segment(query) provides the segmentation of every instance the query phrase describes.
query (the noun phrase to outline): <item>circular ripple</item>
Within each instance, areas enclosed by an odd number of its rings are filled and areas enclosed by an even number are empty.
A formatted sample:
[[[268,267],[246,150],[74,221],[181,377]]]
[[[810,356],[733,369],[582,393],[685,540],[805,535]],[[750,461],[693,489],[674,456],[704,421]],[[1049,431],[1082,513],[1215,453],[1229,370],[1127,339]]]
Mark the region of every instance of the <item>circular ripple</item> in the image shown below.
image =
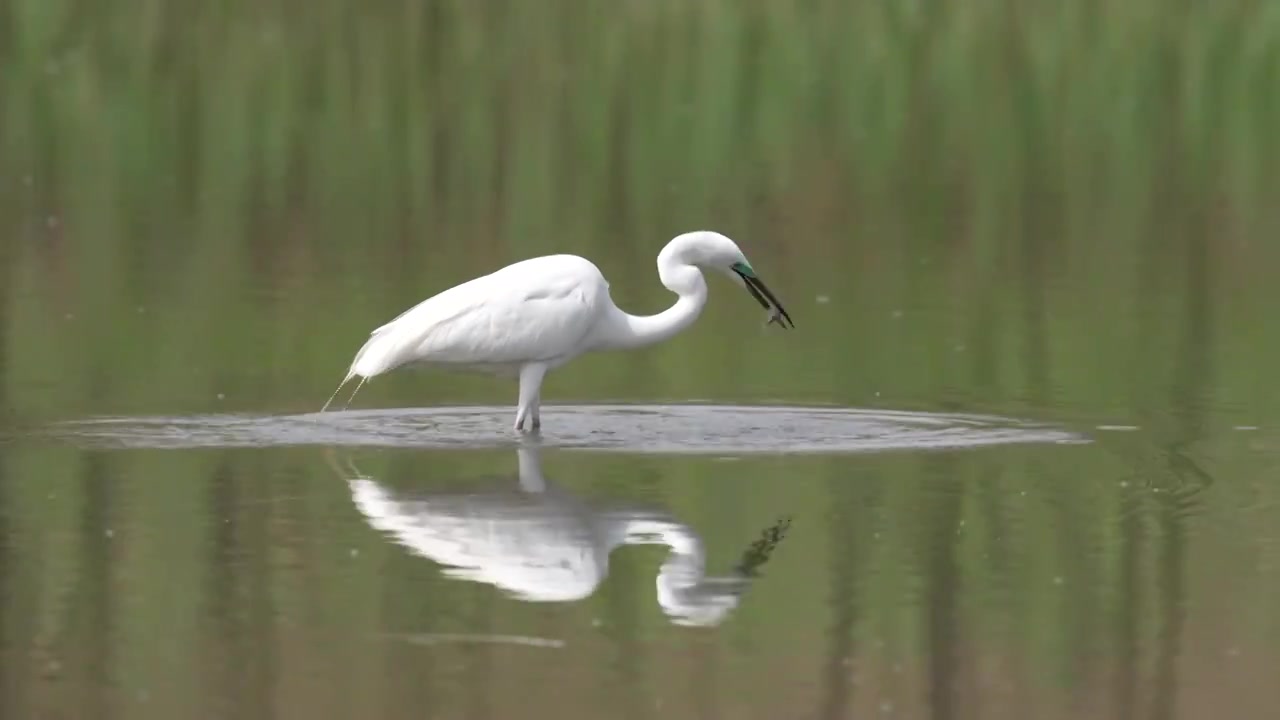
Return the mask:
[[[1087,443],[1087,438],[1058,428],[999,417],[813,407],[679,404],[675,405],[600,405],[544,406],[541,445],[554,447],[656,453],[842,453],[896,450],[948,449],[1022,443]],[[511,407],[471,406],[350,411],[273,416],[227,414],[165,417],[104,417],[64,423],[50,429],[53,437],[82,446],[130,448],[210,448],[314,445],[425,448],[476,448],[512,446],[522,441],[511,429],[514,411]]]

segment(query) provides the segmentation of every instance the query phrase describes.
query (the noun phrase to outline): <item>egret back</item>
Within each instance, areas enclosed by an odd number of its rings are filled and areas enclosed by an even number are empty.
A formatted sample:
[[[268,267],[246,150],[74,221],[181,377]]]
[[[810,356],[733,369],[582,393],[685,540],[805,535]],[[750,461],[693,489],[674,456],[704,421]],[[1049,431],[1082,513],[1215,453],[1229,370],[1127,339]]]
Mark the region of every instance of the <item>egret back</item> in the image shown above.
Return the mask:
[[[518,262],[435,295],[410,309],[375,331],[356,355],[349,374],[369,378],[413,362],[471,365],[495,365],[562,360],[581,352],[603,310],[609,305],[608,285],[596,266],[586,259],[571,255],[551,255]]]

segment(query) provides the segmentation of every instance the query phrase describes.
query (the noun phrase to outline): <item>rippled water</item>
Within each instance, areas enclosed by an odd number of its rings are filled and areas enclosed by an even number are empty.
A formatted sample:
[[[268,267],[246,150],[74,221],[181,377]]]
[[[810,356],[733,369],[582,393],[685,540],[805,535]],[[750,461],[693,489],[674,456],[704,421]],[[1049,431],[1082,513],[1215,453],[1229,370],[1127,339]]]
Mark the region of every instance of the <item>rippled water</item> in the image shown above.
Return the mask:
[[[704,405],[603,405],[545,406],[544,426],[535,441],[546,446],[633,452],[682,453],[843,453],[900,450],[953,449],[1003,444],[1088,442],[1086,437],[1047,425],[991,416],[813,407]],[[511,445],[521,438],[511,430],[512,408],[475,406],[335,412],[285,416],[262,416],[246,414],[175,417],[108,417],[62,423],[46,430],[47,435],[81,446],[137,448],[263,447],[305,445],[422,448],[479,448]]]

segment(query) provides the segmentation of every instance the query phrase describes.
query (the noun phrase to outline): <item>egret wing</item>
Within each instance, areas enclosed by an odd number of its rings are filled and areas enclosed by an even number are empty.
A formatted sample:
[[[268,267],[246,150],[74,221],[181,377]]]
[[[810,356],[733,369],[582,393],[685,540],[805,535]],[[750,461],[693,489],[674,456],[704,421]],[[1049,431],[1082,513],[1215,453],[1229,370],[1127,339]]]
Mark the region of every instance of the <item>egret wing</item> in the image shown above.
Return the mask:
[[[369,377],[411,362],[474,364],[500,364],[547,361],[578,352],[604,306],[602,299],[607,298],[607,284],[593,263],[574,256],[550,256],[521,262],[455,287],[426,300],[375,331],[358,354],[352,366],[353,373]]]

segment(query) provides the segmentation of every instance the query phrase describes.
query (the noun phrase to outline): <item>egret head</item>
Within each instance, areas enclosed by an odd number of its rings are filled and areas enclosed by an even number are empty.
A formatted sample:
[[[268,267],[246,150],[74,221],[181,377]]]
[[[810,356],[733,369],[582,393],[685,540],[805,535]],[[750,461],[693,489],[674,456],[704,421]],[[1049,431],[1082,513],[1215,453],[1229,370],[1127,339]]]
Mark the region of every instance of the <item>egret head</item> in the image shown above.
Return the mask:
[[[782,327],[795,327],[789,315],[775,296],[759,277],[745,255],[733,240],[719,233],[711,231],[695,231],[678,236],[669,247],[675,246],[687,262],[724,273],[749,292],[770,314],[769,323],[776,322]]]

